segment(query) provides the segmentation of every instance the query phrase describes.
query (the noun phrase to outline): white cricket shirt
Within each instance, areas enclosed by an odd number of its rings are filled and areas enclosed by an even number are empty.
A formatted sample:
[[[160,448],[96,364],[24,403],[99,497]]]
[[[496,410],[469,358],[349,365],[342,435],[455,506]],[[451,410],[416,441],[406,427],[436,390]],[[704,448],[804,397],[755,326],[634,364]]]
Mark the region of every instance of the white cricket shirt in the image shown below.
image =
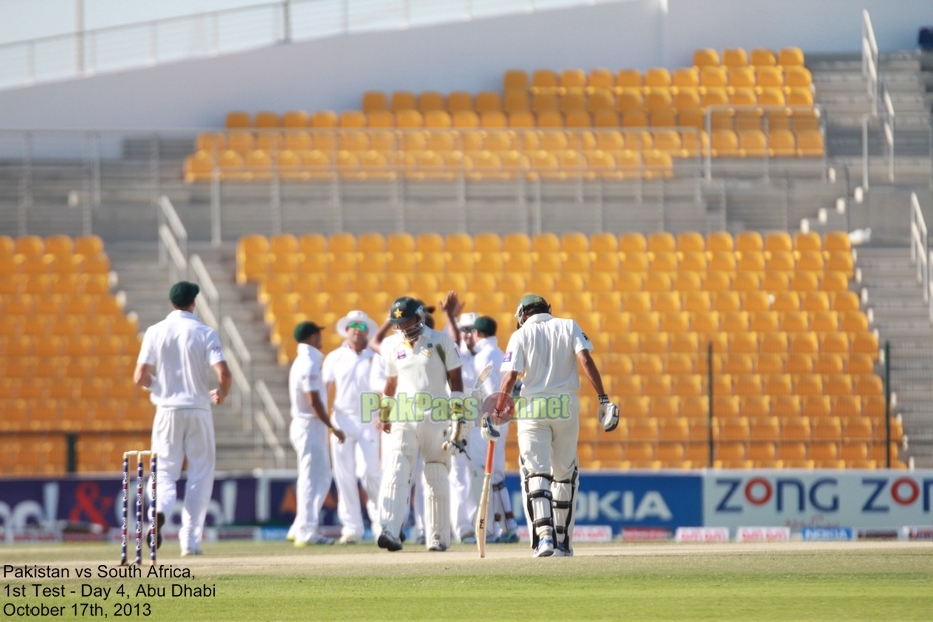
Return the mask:
[[[387,377],[398,377],[396,395],[403,393],[413,396],[420,392],[426,392],[435,397],[449,397],[447,378],[447,371],[462,367],[458,346],[447,334],[425,326],[422,333],[413,344],[409,344],[400,333],[391,334],[380,346],[381,354],[385,361],[385,369]],[[443,349],[443,358],[439,352]]]
[[[378,353],[374,353],[370,372],[369,385],[371,391],[382,393],[384,390],[386,382],[385,367],[385,362],[382,356]]]
[[[537,314],[528,318],[520,329],[512,334],[501,366],[502,373],[514,371],[523,373],[521,395],[525,397],[540,396],[554,396],[577,393],[580,386],[576,353],[583,350],[593,350],[592,344],[574,320],[555,318],[549,314]]]
[[[459,346],[459,352],[461,359],[461,375],[465,392],[468,393],[472,390],[477,376],[474,372],[474,363],[473,361],[474,355],[463,341]]]
[[[145,333],[137,363],[151,365],[155,371],[155,379],[151,387],[150,401],[158,406],[169,408],[201,408],[209,410],[211,406],[210,387],[211,366],[225,360],[219,338],[215,331],[201,322],[197,316],[187,311],[174,310],[162,321],[148,328]]]
[[[328,397],[322,376],[323,355],[320,351],[308,344],[299,343],[297,356],[290,369],[289,378],[289,391],[291,398],[291,414],[293,418],[319,420],[313,409],[307,394],[313,391],[318,392],[325,409],[328,403]]]
[[[473,359],[474,367],[474,380],[467,392],[477,389],[481,390],[484,398],[498,391],[502,374],[501,369],[504,353],[498,346],[497,336],[489,336],[475,342]],[[475,383],[488,366],[490,370],[486,379],[476,388]]]
[[[334,383],[335,389],[333,409],[336,414],[355,415],[358,423],[361,410],[361,393],[370,391],[370,373],[375,353],[368,348],[364,348],[359,354],[346,344],[331,352],[324,358],[323,367],[323,378],[325,383]]]

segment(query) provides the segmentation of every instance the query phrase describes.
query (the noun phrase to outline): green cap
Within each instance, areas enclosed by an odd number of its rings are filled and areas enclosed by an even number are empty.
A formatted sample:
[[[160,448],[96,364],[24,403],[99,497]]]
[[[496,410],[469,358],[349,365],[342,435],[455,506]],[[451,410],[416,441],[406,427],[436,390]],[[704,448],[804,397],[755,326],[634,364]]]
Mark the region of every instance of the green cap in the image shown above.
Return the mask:
[[[475,320],[472,327],[474,331],[482,333],[488,336],[495,336],[497,329],[497,324],[495,320],[488,316],[481,316]]]
[[[185,281],[180,281],[172,286],[169,297],[172,304],[178,308],[185,308],[191,305],[199,293],[200,289],[197,284]]]
[[[295,328],[293,334],[295,340],[300,343],[303,342],[311,336],[321,331],[323,328],[310,321],[305,321],[298,324]]]
[[[522,297],[519,304],[520,307],[530,307],[535,305],[539,305],[548,306],[547,302],[542,296],[535,294],[529,294]]]

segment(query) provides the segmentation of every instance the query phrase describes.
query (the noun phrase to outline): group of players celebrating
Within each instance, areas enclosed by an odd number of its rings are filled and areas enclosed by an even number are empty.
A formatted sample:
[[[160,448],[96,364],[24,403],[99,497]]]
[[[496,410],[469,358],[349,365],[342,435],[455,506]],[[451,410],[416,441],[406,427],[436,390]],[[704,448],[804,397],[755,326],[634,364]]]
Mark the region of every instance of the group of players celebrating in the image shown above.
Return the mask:
[[[573,510],[578,483],[577,452],[580,406],[577,396],[581,368],[599,396],[598,417],[607,433],[618,425],[618,410],[605,393],[599,373],[590,355],[593,345],[574,320],[555,318],[545,298],[532,294],[522,297],[516,311],[517,327],[504,352],[498,347],[496,322],[490,317],[465,312],[453,291],[439,305],[448,318],[445,331],[434,330],[433,308],[407,295],[394,301],[381,328],[361,311],[352,311],[335,326],[346,342],[325,357],[321,352],[323,327],[304,321],[294,329],[299,352],[289,375],[292,419],[289,436],[298,455],[297,512],[288,537],[298,546],[333,543],[318,531],[318,517],[333,476],[338,492],[338,514],[342,527],[339,543],[358,543],[364,535],[359,485],[366,491],[368,516],[379,548],[400,551],[409,510],[414,504],[416,536],[431,551],[446,551],[454,535],[461,543],[475,542],[478,505],[473,490],[474,470],[483,470],[487,451],[492,450],[491,491],[487,518],[486,542],[517,542],[517,528],[505,482],[505,442],[512,417],[516,419],[525,512],[535,557],[572,556]],[[376,421],[364,415],[364,395],[379,392]],[[399,416],[399,403],[408,404],[409,416]],[[334,393],[333,407],[328,409],[328,389]],[[518,391],[520,407],[516,410],[512,391]],[[329,430],[333,472],[327,451]],[[464,402],[481,407],[464,409]]]

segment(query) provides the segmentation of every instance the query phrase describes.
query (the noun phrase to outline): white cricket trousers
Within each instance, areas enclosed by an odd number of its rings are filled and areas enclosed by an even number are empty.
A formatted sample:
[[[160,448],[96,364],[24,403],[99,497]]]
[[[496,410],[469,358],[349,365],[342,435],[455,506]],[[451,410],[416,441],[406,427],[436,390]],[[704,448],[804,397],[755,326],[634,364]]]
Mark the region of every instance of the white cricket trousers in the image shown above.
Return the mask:
[[[164,513],[168,522],[173,514],[177,496],[177,484],[185,457],[188,462],[186,486],[179,533],[179,543],[183,552],[200,550],[204,524],[213,488],[215,465],[215,440],[212,414],[210,409],[158,407],[154,421],[150,448],[158,455],[157,499],[158,511]]]
[[[329,490],[332,477],[328,445],[328,431],[324,423],[317,419],[292,418],[289,433],[291,443],[297,454],[298,474],[296,486],[296,516],[288,534],[298,542],[310,543],[317,535],[321,508]]]
[[[554,480],[569,480],[577,466],[577,444],[579,432],[579,400],[574,396],[570,402],[570,417],[554,419],[519,419],[517,423],[518,442],[522,468],[529,473],[550,473]]]
[[[337,413],[334,418],[335,425],[346,434],[345,442],[341,444],[335,436],[330,436],[330,443],[333,466],[334,478],[338,494],[338,517],[342,526],[341,535],[362,538],[364,531],[364,525],[361,508],[358,480],[362,485],[367,497],[366,508],[375,534],[378,530],[378,501],[381,478],[379,455],[379,431],[371,424],[352,423],[348,420],[353,416]]]
[[[451,463],[449,476],[450,488],[451,514],[455,536],[458,541],[470,534],[475,533],[474,526],[474,520],[478,507],[477,495],[474,494],[472,460],[468,458],[466,453],[451,455]],[[468,438],[467,450],[471,458],[477,448],[473,443],[473,437],[472,432]]]
[[[380,498],[380,524],[389,533],[398,535],[405,517],[412,476],[417,460],[419,447],[424,460],[425,486],[425,528],[426,546],[430,547],[433,541],[449,548],[450,540],[449,472],[451,455],[443,449],[448,422],[419,422],[393,423],[384,447],[386,451]]]

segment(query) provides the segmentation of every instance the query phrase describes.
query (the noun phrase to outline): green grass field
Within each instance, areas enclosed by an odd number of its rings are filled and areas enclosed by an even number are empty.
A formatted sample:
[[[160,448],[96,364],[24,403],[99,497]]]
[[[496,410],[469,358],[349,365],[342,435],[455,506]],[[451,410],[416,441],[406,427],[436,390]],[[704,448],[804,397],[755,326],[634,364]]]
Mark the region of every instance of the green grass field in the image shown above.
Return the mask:
[[[415,545],[393,555],[372,546],[295,548],[284,543],[206,543],[203,558],[179,558],[176,543],[167,543],[160,551],[160,564],[190,570],[192,578],[97,579],[98,564],[117,567],[118,549],[112,545],[4,547],[2,564],[52,566],[72,569],[70,580],[4,578],[0,596],[7,619],[18,619],[7,607],[27,605],[66,606],[64,619],[125,615],[156,620],[619,620],[930,620],[933,616],[933,545],[924,543],[794,543],[774,545],[735,544],[721,545],[632,544],[578,545],[575,558],[532,559],[525,545],[490,546],[487,559],[479,560],[474,546],[456,546],[445,554],[430,554]],[[213,587],[213,597],[171,597],[171,584]],[[35,597],[33,584],[49,587],[65,585],[66,597]],[[112,590],[108,598],[80,596],[81,585]],[[139,585],[166,589],[165,597],[136,597]],[[92,569],[92,579],[75,579],[77,567]],[[80,609],[76,617],[72,603],[97,603],[101,608]],[[18,586],[26,586],[28,598],[11,596]],[[122,584],[125,596],[114,594]]]

